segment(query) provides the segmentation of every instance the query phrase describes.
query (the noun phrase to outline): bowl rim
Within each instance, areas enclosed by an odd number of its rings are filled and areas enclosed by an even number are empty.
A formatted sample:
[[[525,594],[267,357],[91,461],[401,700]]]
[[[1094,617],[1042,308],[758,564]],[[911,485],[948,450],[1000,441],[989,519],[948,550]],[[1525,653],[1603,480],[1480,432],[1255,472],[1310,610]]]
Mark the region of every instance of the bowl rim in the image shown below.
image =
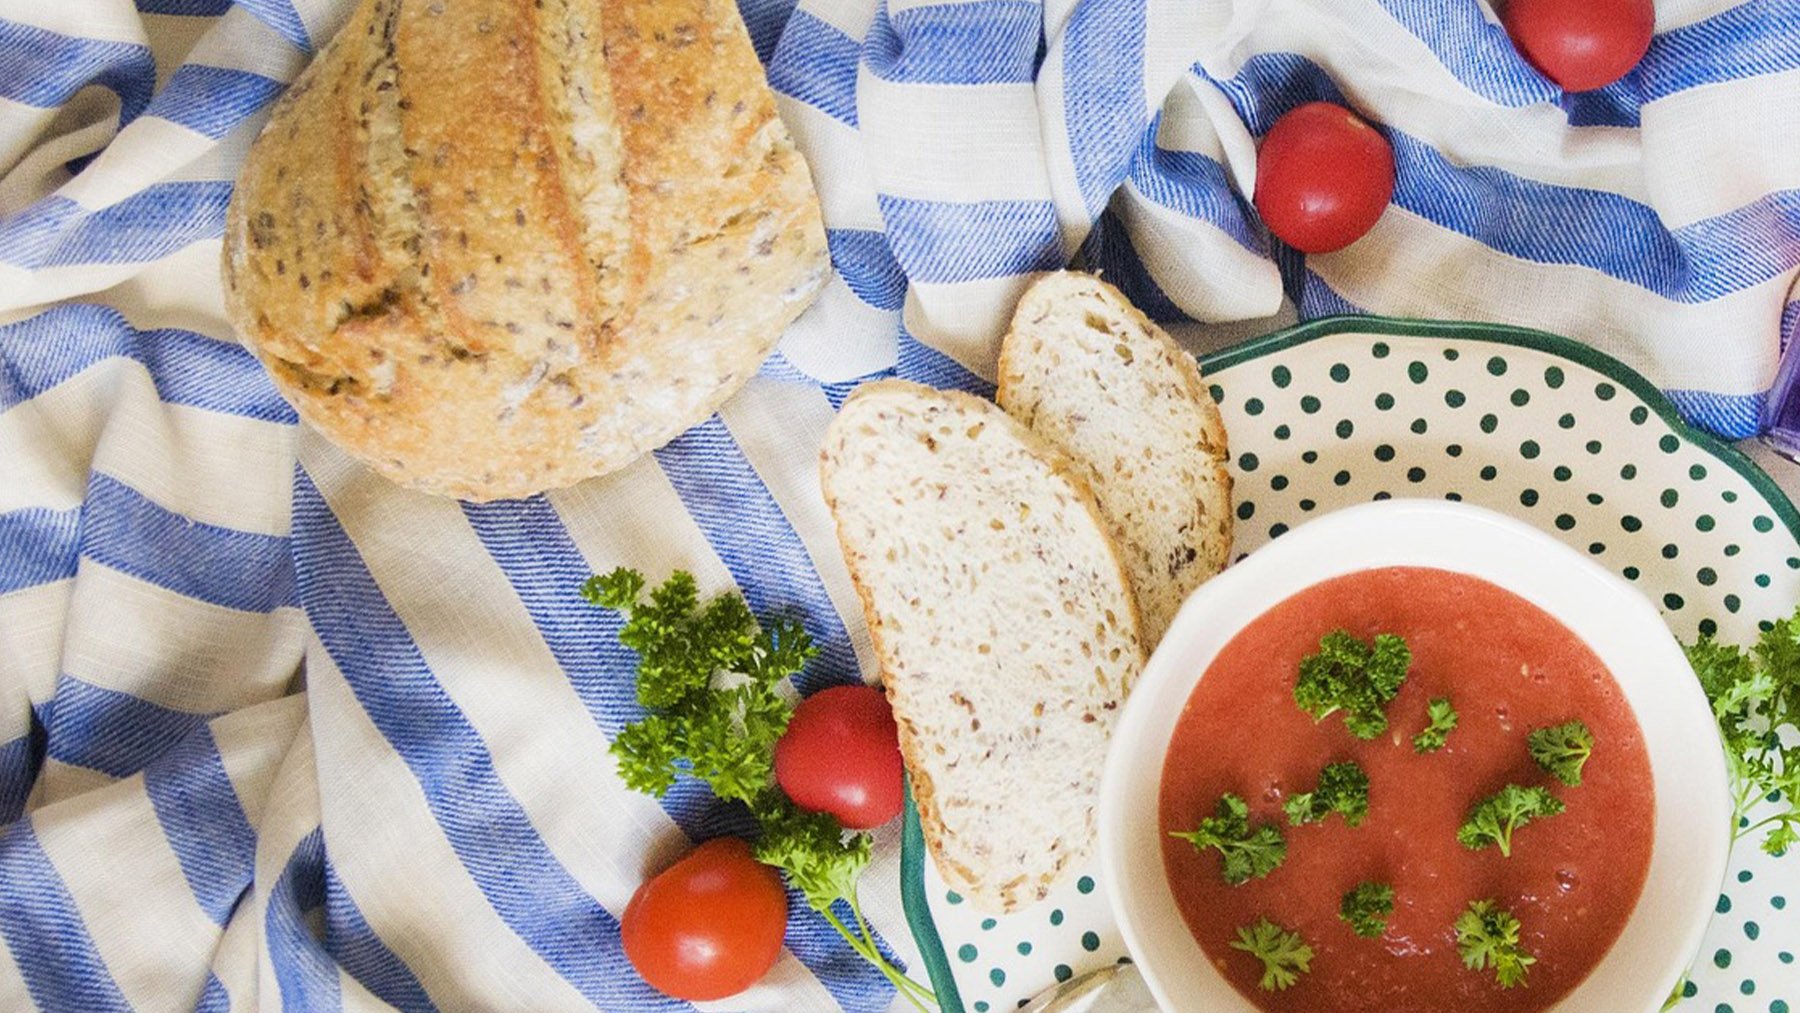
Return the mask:
[[[1546,609],[1605,659],[1652,622],[1662,636],[1632,643],[1664,664],[1652,672],[1612,673],[1643,735],[1657,786],[1678,759],[1708,790],[1703,797],[1681,796],[1680,820],[1670,820],[1665,793],[1658,788],[1650,864],[1643,887],[1618,938],[1591,971],[1550,1010],[1597,1010],[1589,988],[1607,967],[1628,962],[1634,994],[1604,1008],[1626,1010],[1657,1009],[1691,962],[1706,929],[1729,862],[1730,799],[1725,759],[1710,705],[1661,615],[1632,585],[1530,524],[1480,506],[1435,499],[1396,499],[1352,506],[1319,516],[1291,530],[1204,584],[1189,596],[1141,675],[1119,719],[1103,770],[1098,811],[1099,867],[1109,884],[1109,899],[1127,948],[1163,1009],[1177,1009],[1155,954],[1172,943],[1157,943],[1141,923],[1149,914],[1139,908],[1146,882],[1173,906],[1159,847],[1155,863],[1132,863],[1125,835],[1142,809],[1127,809],[1134,793],[1148,789],[1152,801],[1158,798],[1170,736],[1154,732],[1157,725],[1172,726],[1214,657],[1246,625],[1289,596],[1332,577],[1392,565],[1429,566],[1486,579]],[[1522,581],[1565,578],[1595,592],[1594,613],[1576,616],[1547,607],[1530,587],[1508,582],[1483,567],[1484,546],[1458,549],[1454,538],[1482,532],[1528,553],[1554,573]],[[1640,961],[1622,945],[1657,927],[1633,931],[1648,897],[1659,890],[1677,893],[1678,928],[1651,938],[1657,951]],[[1660,743],[1651,732],[1666,721],[1646,721],[1645,698],[1633,699],[1632,686],[1666,677],[1670,671],[1688,675],[1656,687],[1655,712],[1712,745],[1696,758],[1666,730]],[[1669,869],[1664,846],[1672,830],[1699,851],[1698,869]],[[1198,661],[1176,657],[1196,639],[1212,646]],[[1255,1009],[1213,970],[1219,984],[1245,1010]],[[1200,948],[1181,922],[1183,947]],[[1714,834],[1679,828],[1716,826]],[[1244,605],[1243,591],[1262,604]],[[1186,963],[1214,967],[1208,959]],[[1442,551],[1445,559],[1420,554]]]

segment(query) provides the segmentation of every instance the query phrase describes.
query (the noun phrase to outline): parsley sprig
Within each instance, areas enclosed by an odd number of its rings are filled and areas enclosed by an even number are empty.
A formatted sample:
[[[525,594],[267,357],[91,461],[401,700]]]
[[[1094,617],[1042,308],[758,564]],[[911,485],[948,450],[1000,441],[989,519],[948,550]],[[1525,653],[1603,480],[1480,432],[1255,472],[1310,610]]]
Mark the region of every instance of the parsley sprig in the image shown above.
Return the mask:
[[[1800,842],[1800,613],[1772,623],[1749,650],[1718,642],[1709,635],[1686,647],[1688,658],[1709,700],[1723,741],[1734,800],[1733,841],[1762,832],[1761,849],[1772,855],[1781,855]]]
[[[1385,711],[1405,681],[1411,662],[1411,651],[1402,637],[1390,634],[1377,634],[1371,646],[1342,629],[1331,632],[1321,639],[1319,652],[1302,659],[1293,695],[1296,704],[1318,721],[1342,710],[1347,729],[1358,738],[1369,740],[1386,730],[1388,723]]]
[[[1285,801],[1284,810],[1292,825],[1320,822],[1333,813],[1340,813],[1350,827],[1358,827],[1367,815],[1369,803],[1369,779],[1365,771],[1355,762],[1340,762],[1327,765],[1321,772],[1318,783],[1313,791],[1295,794]]]
[[[693,575],[679,570],[644,597],[645,578],[638,572],[622,568],[588,579],[581,592],[589,602],[625,615],[618,640],[638,654],[637,697],[647,715],[623,729],[611,745],[621,777],[631,789],[662,798],[683,775],[702,779],[719,799],[746,804],[761,830],[753,851],[758,860],[784,872],[789,881],[858,954],[879,969],[914,1007],[924,1011],[936,1001],[930,990],[906,976],[881,953],[858,904],[857,881],[871,859],[872,841],[867,833],[846,834],[833,815],[799,809],[781,792],[774,779],[773,750],[792,714],[780,687],[818,653],[802,626],[789,618],[760,623],[739,595],[726,593],[701,604]],[[853,931],[833,909],[842,900],[856,926]]]
[[[1582,769],[1591,755],[1594,739],[1585,723],[1577,719],[1554,726],[1534,730],[1528,737],[1528,747],[1530,754],[1538,766],[1567,786],[1579,786],[1582,782]]]
[[[1413,751],[1420,754],[1435,752],[1443,748],[1451,731],[1455,730],[1459,722],[1459,715],[1448,697],[1439,697],[1428,701],[1428,726],[1412,738]]]
[[[1244,926],[1237,929],[1238,941],[1230,943],[1231,947],[1251,954],[1261,961],[1264,969],[1259,984],[1264,991],[1283,991],[1298,982],[1300,974],[1308,973],[1313,951],[1297,933],[1288,930],[1264,917],[1252,926]]]
[[[1498,792],[1476,803],[1457,832],[1458,839],[1467,849],[1476,850],[1497,845],[1504,857],[1510,857],[1514,831],[1530,822],[1562,813],[1566,805],[1544,788],[1509,784]]]
[[[1465,966],[1478,971],[1492,968],[1501,987],[1508,989],[1525,984],[1529,966],[1537,959],[1525,950],[1520,941],[1521,925],[1517,918],[1491,900],[1474,901],[1459,917],[1454,926],[1460,953]]]
[[[1229,885],[1240,885],[1253,877],[1261,878],[1278,868],[1285,859],[1287,846],[1279,828],[1271,823],[1252,828],[1249,821],[1247,803],[1237,795],[1226,792],[1217,803],[1214,816],[1203,818],[1195,831],[1171,832],[1171,836],[1189,841],[1197,850],[1216,849],[1223,858],[1222,874]]]
[[[1387,922],[1394,909],[1395,892],[1390,884],[1376,882],[1363,882],[1344,894],[1341,900],[1339,914],[1340,919],[1346,922],[1357,936],[1368,938],[1380,937],[1385,930]]]

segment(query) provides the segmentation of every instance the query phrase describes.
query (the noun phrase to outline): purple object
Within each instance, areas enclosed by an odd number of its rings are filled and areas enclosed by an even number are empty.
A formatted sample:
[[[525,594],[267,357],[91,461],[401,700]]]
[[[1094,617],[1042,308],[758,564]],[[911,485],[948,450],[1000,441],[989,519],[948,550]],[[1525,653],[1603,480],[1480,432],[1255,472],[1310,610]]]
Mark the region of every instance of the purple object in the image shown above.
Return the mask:
[[[1774,385],[1770,392],[1762,419],[1763,442],[1788,459],[1800,462],[1800,341],[1788,341]]]

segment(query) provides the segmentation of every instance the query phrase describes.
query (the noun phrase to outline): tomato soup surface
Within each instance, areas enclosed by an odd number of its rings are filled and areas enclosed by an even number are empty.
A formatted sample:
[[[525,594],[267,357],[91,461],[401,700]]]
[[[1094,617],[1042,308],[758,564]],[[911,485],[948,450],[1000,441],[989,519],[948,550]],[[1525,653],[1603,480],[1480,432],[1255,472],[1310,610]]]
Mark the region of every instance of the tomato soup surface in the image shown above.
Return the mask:
[[[1164,767],[1160,801],[1165,870],[1183,917],[1208,957],[1250,1002],[1270,1011],[1535,1011],[1549,1007],[1580,983],[1617,939],[1643,887],[1652,846],[1653,796],[1647,753],[1634,717],[1611,675],[1588,647],[1550,615],[1509,591],[1465,575],[1427,568],[1386,568],[1320,582],[1284,601],[1243,629],[1209,666],[1180,717]],[[1387,710],[1389,729],[1371,741],[1355,739],[1337,713],[1316,724],[1291,698],[1300,662],[1337,628],[1368,640],[1379,632],[1404,636],[1414,658],[1408,679]],[[1227,791],[1247,800],[1253,825],[1276,823],[1287,840],[1286,860],[1268,876],[1231,887],[1222,880],[1220,855],[1166,834],[1193,829]],[[1520,919],[1523,948],[1537,957],[1524,987],[1502,989],[1492,972],[1464,968],[1452,926],[1471,901],[1493,899]],[[1549,786],[1568,810],[1517,829],[1509,859],[1494,847],[1472,852],[1458,842],[1457,831],[1472,804],[1511,783]],[[1280,807],[1287,795],[1312,790],[1325,764],[1348,760],[1360,764],[1370,779],[1368,815],[1355,829],[1335,814],[1321,823],[1290,827]],[[1265,917],[1301,935],[1314,952],[1310,972],[1285,991],[1260,990],[1261,961],[1231,946],[1238,930]],[[1595,740],[1580,786],[1563,786],[1537,767],[1527,751],[1528,733],[1575,718],[1585,721]],[[1342,895],[1363,881],[1386,882],[1395,889],[1394,909],[1381,938],[1360,938],[1337,916]],[[1427,725],[1427,701],[1444,695],[1459,710],[1460,724],[1436,753],[1415,754],[1410,738]]]

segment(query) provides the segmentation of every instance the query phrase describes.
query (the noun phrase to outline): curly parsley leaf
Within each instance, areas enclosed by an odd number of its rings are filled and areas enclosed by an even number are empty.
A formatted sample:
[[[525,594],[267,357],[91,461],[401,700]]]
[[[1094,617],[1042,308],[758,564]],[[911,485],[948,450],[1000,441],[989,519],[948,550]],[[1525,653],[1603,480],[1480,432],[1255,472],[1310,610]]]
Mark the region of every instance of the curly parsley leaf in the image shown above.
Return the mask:
[[[1538,766],[1567,786],[1579,786],[1582,782],[1582,771],[1591,754],[1594,742],[1592,734],[1584,722],[1577,719],[1554,726],[1534,730],[1528,737],[1528,746],[1530,754]]]
[[[1565,805],[1545,788],[1508,784],[1504,789],[1474,804],[1458,832],[1458,839],[1467,849],[1476,850],[1497,845],[1503,856],[1510,857],[1513,831],[1535,820],[1556,815],[1565,811]]]
[[[1517,918],[1491,900],[1474,901],[1458,918],[1454,926],[1460,953],[1466,967],[1478,971],[1492,968],[1501,987],[1508,989],[1525,984],[1529,966],[1537,960],[1520,943],[1521,926]]]
[[[1451,731],[1455,730],[1459,722],[1459,715],[1448,697],[1439,697],[1428,701],[1428,726],[1412,738],[1412,744],[1416,753],[1423,754],[1434,752],[1443,748]]]
[[[1318,721],[1342,710],[1347,730],[1360,739],[1372,739],[1387,729],[1386,709],[1406,679],[1412,656],[1403,638],[1390,634],[1377,634],[1371,646],[1342,629],[1331,632],[1321,639],[1319,651],[1302,660],[1293,695],[1296,704]]]
[[[1228,793],[1220,798],[1213,817],[1203,818],[1195,831],[1172,832],[1171,836],[1189,841],[1197,850],[1216,849],[1223,858],[1222,874],[1228,885],[1240,885],[1253,877],[1261,878],[1278,868],[1286,858],[1286,843],[1279,828],[1271,823],[1252,828],[1249,822],[1247,803],[1238,796]]]
[[[757,810],[762,833],[753,850],[758,861],[784,871],[814,909],[823,911],[839,900],[854,897],[858,878],[871,859],[871,837],[865,833],[846,835],[831,814],[805,811],[773,792]]]
[[[1264,917],[1254,925],[1241,927],[1237,929],[1238,941],[1230,943],[1230,947],[1249,953],[1263,963],[1263,973],[1259,983],[1262,990],[1273,991],[1285,990],[1298,982],[1300,974],[1309,972],[1313,951],[1297,933],[1288,930]]]
[[[1749,652],[1706,636],[1686,647],[1687,657],[1710,701],[1724,745],[1734,798],[1733,840],[1762,832],[1761,849],[1772,855],[1781,855],[1800,842],[1800,614],[1800,610],[1788,619],[1772,622]]]
[[[1317,785],[1313,791],[1292,795],[1283,805],[1292,826],[1322,821],[1334,812],[1342,815],[1349,826],[1357,827],[1367,815],[1369,800],[1369,777],[1356,762],[1340,762],[1327,765],[1322,771]]]
[[[1339,914],[1340,919],[1346,922],[1358,937],[1373,938],[1381,936],[1385,930],[1387,921],[1394,908],[1394,891],[1391,885],[1377,882],[1363,882],[1344,894],[1341,900]]]

